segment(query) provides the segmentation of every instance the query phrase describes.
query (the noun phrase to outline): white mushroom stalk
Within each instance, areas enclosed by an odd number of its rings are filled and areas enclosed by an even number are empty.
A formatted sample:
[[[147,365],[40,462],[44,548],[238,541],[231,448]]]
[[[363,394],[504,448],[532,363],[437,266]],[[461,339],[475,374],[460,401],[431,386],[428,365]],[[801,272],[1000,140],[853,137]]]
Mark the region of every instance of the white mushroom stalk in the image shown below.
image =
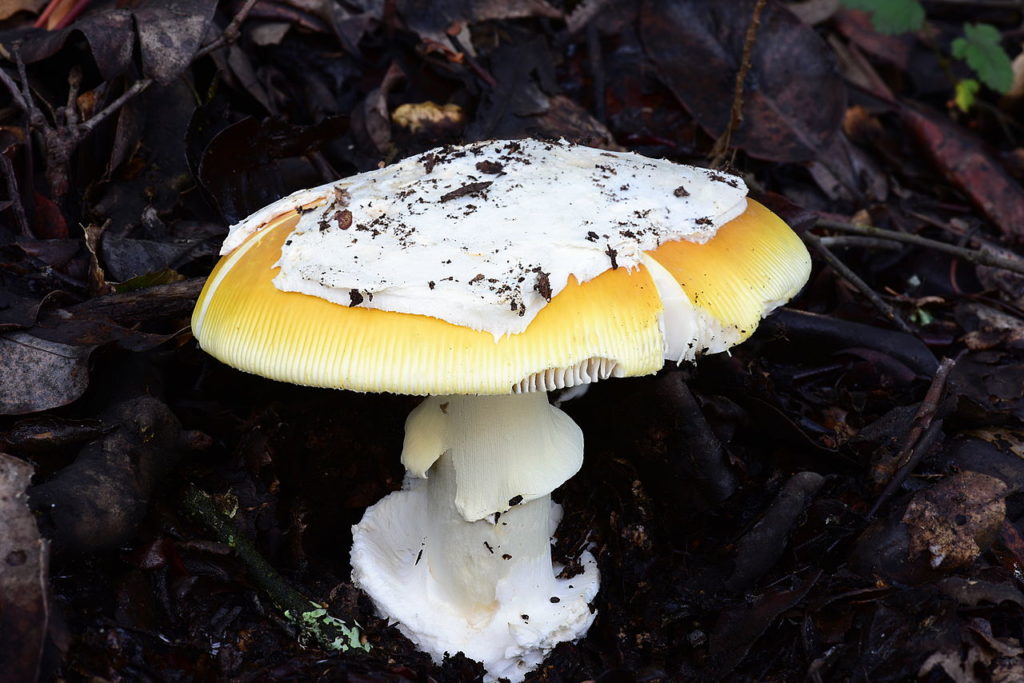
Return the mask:
[[[561,568],[551,562],[551,539],[561,515],[560,507],[551,501],[551,492],[579,469],[584,451],[581,430],[562,411],[548,404],[545,392],[503,396],[453,396],[428,398],[408,417],[403,458],[408,474],[404,488],[374,505],[355,528],[352,555],[353,581],[371,595],[380,612],[396,622],[403,633],[439,663],[445,655],[460,652],[483,663],[489,680],[521,681],[557,643],[582,636],[595,618],[589,604],[598,590],[598,570],[589,552],[580,557],[584,572],[568,579],[555,578]]]

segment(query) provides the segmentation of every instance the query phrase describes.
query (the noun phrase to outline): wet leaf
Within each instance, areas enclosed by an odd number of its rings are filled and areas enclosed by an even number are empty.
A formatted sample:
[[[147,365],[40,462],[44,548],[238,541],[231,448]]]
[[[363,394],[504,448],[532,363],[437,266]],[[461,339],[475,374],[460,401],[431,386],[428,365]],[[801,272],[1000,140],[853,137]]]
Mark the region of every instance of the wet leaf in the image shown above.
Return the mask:
[[[538,37],[520,44],[500,46],[491,53],[490,60],[493,65],[493,76],[500,86],[488,90],[484,95],[475,117],[465,133],[472,140],[509,137],[521,137],[524,132],[530,131],[533,118],[544,113],[549,105],[549,97],[557,92],[553,59],[544,41]]]
[[[214,199],[228,223],[234,223],[272,201],[293,191],[323,183],[327,180],[317,176],[309,164],[286,165],[278,162],[310,153],[343,133],[349,125],[345,117],[331,117],[313,126],[294,126],[275,120],[259,121],[250,117],[233,124],[216,135],[203,152],[198,171],[203,186]]]
[[[539,16],[557,19],[561,17],[561,12],[544,0],[398,0],[396,8],[407,27],[423,37],[447,43],[447,31],[454,24],[472,24],[484,21],[521,18]]]
[[[0,331],[31,327],[37,316],[41,303],[39,299],[21,296],[4,289],[0,289]]]
[[[1024,190],[989,153],[973,134],[925,110],[905,105],[900,110],[904,123],[910,130],[923,150],[942,174],[967,195],[971,202],[1001,229],[1006,236],[1018,241],[1024,239]]]
[[[970,607],[976,607],[980,604],[986,602],[996,604],[1006,601],[1024,607],[1024,593],[1011,584],[969,579],[958,577],[947,577],[936,584],[943,592],[957,600],[959,604]]]
[[[10,449],[21,454],[36,456],[64,451],[101,436],[113,428],[97,420],[77,420],[48,415],[41,415],[20,420],[0,436]]]
[[[1007,418],[1024,421],[1024,364],[1016,363],[1004,354],[994,351],[980,351],[969,353],[960,360],[950,375],[949,382],[960,400],[958,411],[962,416],[988,426],[997,420],[1006,422]]]
[[[737,667],[754,643],[783,612],[798,604],[814,586],[822,575],[819,571],[798,582],[792,590],[773,591],[766,594],[749,607],[741,607],[722,611],[710,637],[709,650],[715,664],[714,668],[716,678],[724,676]]]
[[[133,11],[135,16],[144,74],[162,84],[166,84],[175,79],[190,63],[210,25],[217,3],[206,0],[148,0]]]
[[[55,32],[41,31],[30,33],[22,38],[19,52],[26,63],[31,64],[53,56],[63,49],[66,43],[77,35],[84,36],[101,77],[108,81],[126,72],[131,65],[135,41],[134,22],[131,12],[124,10],[106,10],[108,11],[86,13],[71,26]],[[5,46],[10,52],[11,42],[5,39]]]
[[[107,278],[114,281],[122,282],[164,270],[176,268],[190,261],[197,250],[204,249],[205,245],[191,241],[160,241],[128,238],[107,234],[102,237],[100,253]]]
[[[48,623],[48,569],[49,560],[48,543],[40,537],[34,515],[29,509],[25,492],[31,480],[33,469],[28,463],[0,452],[0,606],[0,659],[3,663],[3,678],[12,681],[38,681]]]
[[[41,411],[70,403],[78,398],[86,389],[88,382],[88,358],[92,350],[90,346],[73,346],[45,340],[23,332],[12,332],[0,336],[0,414],[22,414]]]
[[[763,12],[744,93],[743,121],[731,138],[733,145],[756,157],[775,161],[802,162],[817,159],[840,128],[845,107],[845,88],[836,70],[833,55],[815,32],[787,11],[769,2]],[[645,2],[640,17],[640,30],[645,50],[657,68],[659,76],[711,136],[720,136],[729,122],[736,76],[740,66],[746,32],[752,14],[754,0],[723,3],[712,0],[675,0],[671,2]]]
[[[80,451],[74,462],[52,478],[30,490],[31,505],[39,513],[44,531],[54,544],[55,552],[90,550],[115,545],[128,539],[144,515],[154,488],[183,454],[185,445],[180,423],[167,406],[154,397],[145,395],[124,400],[113,405],[100,416],[103,421],[118,427],[103,438],[87,445]]]

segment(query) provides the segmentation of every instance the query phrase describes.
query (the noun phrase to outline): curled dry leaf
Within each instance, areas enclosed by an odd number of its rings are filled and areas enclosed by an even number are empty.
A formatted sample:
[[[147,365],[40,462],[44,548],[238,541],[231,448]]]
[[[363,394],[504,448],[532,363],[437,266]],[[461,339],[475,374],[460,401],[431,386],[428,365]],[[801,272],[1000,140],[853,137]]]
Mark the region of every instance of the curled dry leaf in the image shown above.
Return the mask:
[[[28,508],[25,492],[34,471],[30,464],[0,452],[0,668],[0,678],[6,681],[37,681],[48,623],[48,543],[41,538],[33,514]]]
[[[0,414],[23,414],[41,411],[68,404],[80,397],[87,387],[88,379],[87,362],[93,346],[73,346],[41,339],[23,332],[13,332],[0,336]]]

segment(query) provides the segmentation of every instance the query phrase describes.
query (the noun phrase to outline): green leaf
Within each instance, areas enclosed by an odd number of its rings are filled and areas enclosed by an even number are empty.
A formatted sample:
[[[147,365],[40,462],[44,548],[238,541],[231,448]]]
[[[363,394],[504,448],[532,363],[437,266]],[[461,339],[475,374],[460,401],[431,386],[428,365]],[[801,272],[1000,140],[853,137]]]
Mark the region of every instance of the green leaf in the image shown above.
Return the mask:
[[[996,28],[988,24],[964,24],[964,36],[953,40],[952,51],[954,57],[964,60],[975,72],[983,83],[997,92],[1004,93],[1008,92],[1013,82],[1013,74],[1011,60],[1000,44],[1001,36]]]
[[[962,79],[957,82],[955,88],[955,101],[958,108],[965,113],[969,112],[976,100],[977,93],[980,89],[980,83],[974,79]]]
[[[842,4],[852,9],[864,10],[870,13],[873,27],[880,33],[889,34],[896,34],[919,30],[924,26],[925,12],[923,7],[919,0],[841,0]]]

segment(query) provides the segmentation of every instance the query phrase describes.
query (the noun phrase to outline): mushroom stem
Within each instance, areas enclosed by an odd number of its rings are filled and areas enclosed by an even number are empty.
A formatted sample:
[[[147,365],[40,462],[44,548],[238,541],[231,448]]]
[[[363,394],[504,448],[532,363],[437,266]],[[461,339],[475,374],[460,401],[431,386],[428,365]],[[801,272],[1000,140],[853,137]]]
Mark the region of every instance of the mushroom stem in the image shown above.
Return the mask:
[[[370,595],[381,614],[398,623],[400,630],[439,662],[446,653],[462,652],[484,664],[490,680],[521,681],[557,643],[581,637],[594,619],[588,604],[598,590],[597,566],[588,552],[580,558],[584,573],[569,579],[555,578],[561,567],[552,564],[550,539],[561,516],[561,507],[551,501],[550,492],[577,471],[582,461],[582,434],[569,417],[549,404],[543,392],[516,395],[429,397],[408,417],[402,458],[408,470],[405,487],[372,506],[353,530],[353,581]]]
[[[446,453],[436,461],[425,484],[427,494],[429,527],[424,557],[439,589],[439,597],[461,608],[470,624],[485,624],[500,606],[496,593],[497,586],[514,569],[521,569],[524,565],[535,569],[533,583],[538,592],[551,593],[554,580],[550,550],[550,540],[559,520],[561,509],[546,495],[489,518],[467,522],[453,505],[456,487],[456,473],[452,457]]]

